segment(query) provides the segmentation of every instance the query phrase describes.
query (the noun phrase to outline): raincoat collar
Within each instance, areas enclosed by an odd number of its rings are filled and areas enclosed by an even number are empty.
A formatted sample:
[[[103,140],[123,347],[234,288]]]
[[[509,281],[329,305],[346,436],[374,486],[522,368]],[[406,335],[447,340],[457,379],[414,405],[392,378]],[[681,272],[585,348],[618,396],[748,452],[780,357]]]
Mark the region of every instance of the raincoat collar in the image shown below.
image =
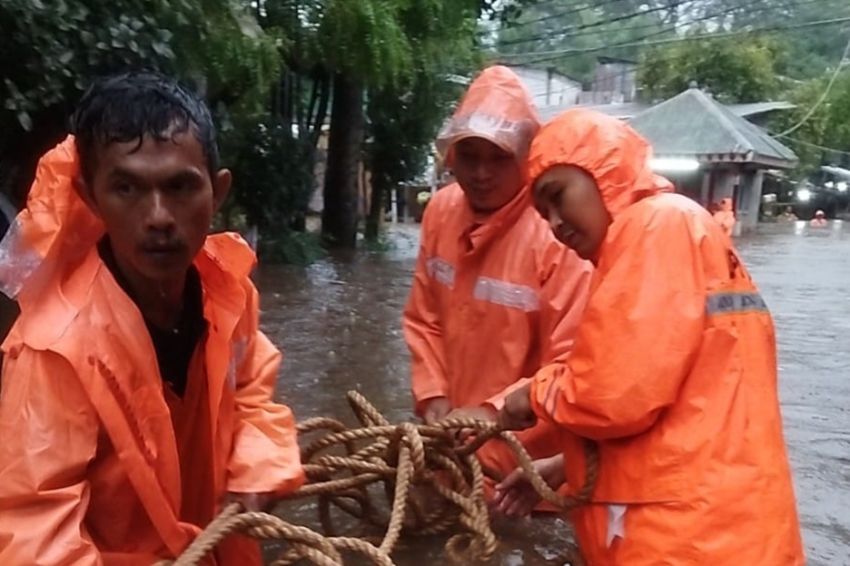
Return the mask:
[[[512,200],[498,210],[487,216],[482,218],[470,207],[467,198],[463,199],[464,205],[463,216],[466,227],[459,236],[464,244],[461,249],[466,249],[468,254],[476,254],[486,249],[493,242],[501,238],[508,229],[515,224],[524,212],[532,206],[531,194],[529,186],[525,185]]]

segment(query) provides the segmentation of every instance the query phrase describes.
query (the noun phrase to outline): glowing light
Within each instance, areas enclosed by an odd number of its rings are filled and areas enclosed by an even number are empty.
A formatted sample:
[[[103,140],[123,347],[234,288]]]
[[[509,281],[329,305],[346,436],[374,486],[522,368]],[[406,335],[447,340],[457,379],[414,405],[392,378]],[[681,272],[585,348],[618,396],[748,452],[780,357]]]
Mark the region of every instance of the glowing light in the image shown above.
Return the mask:
[[[650,161],[650,166],[654,171],[665,172],[692,172],[698,170],[700,166],[700,164],[697,160],[688,158],[652,158]]]
[[[799,189],[796,194],[797,199],[801,202],[809,202],[812,196],[812,192],[808,189]]]

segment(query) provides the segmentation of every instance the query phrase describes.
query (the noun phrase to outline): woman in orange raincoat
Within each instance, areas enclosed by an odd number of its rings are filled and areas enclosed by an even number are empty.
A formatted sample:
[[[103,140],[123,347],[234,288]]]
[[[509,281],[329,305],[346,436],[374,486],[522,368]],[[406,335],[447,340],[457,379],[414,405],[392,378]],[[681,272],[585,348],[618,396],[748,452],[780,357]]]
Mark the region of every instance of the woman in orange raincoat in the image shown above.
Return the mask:
[[[0,290],[19,298],[22,313],[2,347],[6,354],[0,391],[0,564],[12,566],[144,566],[179,555],[229,498],[250,507],[298,488],[304,480],[291,410],[272,401],[281,355],[258,328],[258,294],[248,277],[256,258],[236,234],[207,235],[213,212],[229,190],[230,172],[218,168],[212,121],[204,103],[162,76],[144,74],[113,77],[95,85],[82,100],[75,122],[77,137],[70,137],[41,159],[27,205],[0,246]],[[257,542],[234,536],[215,550],[218,564],[260,564]]]
[[[786,455],[778,397],[775,338],[771,315],[731,243],[705,209],[684,196],[671,194],[671,184],[650,172],[648,143],[623,122],[592,112],[572,109],[543,128],[533,143],[529,162],[536,206],[562,241],[596,265],[588,306],[579,326],[575,347],[565,360],[539,369],[529,386],[510,395],[498,419],[508,428],[522,428],[540,419],[597,442],[600,458],[599,475],[591,502],[572,514],[581,548],[590,565],[670,565],[787,566],[804,564],[790,470]],[[567,451],[565,457],[567,483],[577,487],[584,481],[582,455]],[[519,482],[502,486],[499,505],[514,497]]]

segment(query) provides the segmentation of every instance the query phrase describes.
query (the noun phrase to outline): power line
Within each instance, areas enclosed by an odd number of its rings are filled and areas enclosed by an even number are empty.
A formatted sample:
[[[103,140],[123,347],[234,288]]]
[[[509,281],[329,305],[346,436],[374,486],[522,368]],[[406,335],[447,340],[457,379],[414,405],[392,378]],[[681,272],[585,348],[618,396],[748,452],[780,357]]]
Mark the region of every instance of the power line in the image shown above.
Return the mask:
[[[786,135],[776,134],[771,137],[780,137],[791,142],[806,146],[808,146],[825,151],[846,155],[850,156],[850,151],[847,151],[820,145],[810,142],[805,141],[790,137]]]
[[[502,42],[496,42],[496,47],[554,39],[571,39],[589,35],[630,32],[644,29],[655,28],[662,24],[654,22],[625,28],[601,30],[585,30],[578,33],[571,33],[567,30],[557,30],[539,34],[533,37],[519,38]],[[674,31],[680,27],[691,26],[706,21],[725,16],[745,8],[745,5],[739,4],[711,14],[704,14],[696,18],[687,21],[674,24],[670,27],[663,31]],[[835,0],[806,0],[787,4],[783,8],[799,8],[813,4],[822,3],[827,4]],[[775,11],[775,6],[763,5],[758,8],[750,10],[747,14],[751,15],[767,11]],[[600,24],[608,25],[609,21],[600,22]],[[661,35],[653,33],[652,35]]]
[[[841,58],[831,78],[823,92],[816,102],[798,123],[777,135],[778,136],[785,136],[794,132],[806,123],[827,98],[842,69],[847,62],[848,55],[850,55],[850,41],[848,41]]]
[[[572,56],[612,49],[630,47],[645,47],[659,45],[742,36],[757,33],[817,27],[850,22],[850,17],[842,17],[823,20],[810,21],[797,24],[779,25],[728,32],[704,34],[648,41],[633,41],[587,48],[581,48],[521,53],[503,53],[498,56],[507,58],[540,56],[542,58],[524,62],[528,64],[544,62]]]
[[[675,4],[654,7],[646,10],[633,12],[619,16],[585,24],[581,24],[568,27],[557,32],[559,34],[573,35],[572,32],[579,31],[605,26],[610,24],[635,18],[656,12],[666,10],[677,9],[681,5],[695,2],[698,0],[676,0]],[[504,46],[529,42],[529,39],[519,39],[497,42],[497,46]],[[547,34],[542,37],[545,38]]]
[[[517,22],[513,24],[509,24],[506,29],[515,29],[554,19],[558,19],[587,10],[594,10],[617,2],[621,2],[625,0],[605,0],[596,4],[586,5],[563,12],[552,14],[534,19],[521,22]]]

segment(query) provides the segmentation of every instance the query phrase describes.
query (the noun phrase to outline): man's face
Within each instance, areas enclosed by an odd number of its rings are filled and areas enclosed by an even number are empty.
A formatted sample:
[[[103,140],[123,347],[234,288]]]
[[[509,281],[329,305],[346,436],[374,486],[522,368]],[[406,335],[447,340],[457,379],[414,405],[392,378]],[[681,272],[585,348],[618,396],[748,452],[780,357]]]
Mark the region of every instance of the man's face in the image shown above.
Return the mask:
[[[221,170],[211,179],[202,147],[191,129],[160,141],[145,135],[140,146],[137,141],[111,144],[98,148],[89,184],[81,183],[80,191],[90,207],[103,221],[116,259],[126,276],[155,283],[182,279],[203,245],[214,213],[223,201],[230,187],[231,177],[229,170]]]
[[[482,138],[466,138],[456,143],[453,149],[454,153],[453,169],[456,179],[466,195],[472,209],[478,212],[492,212],[502,207],[512,200],[523,187],[522,174],[514,156],[491,142]]]

